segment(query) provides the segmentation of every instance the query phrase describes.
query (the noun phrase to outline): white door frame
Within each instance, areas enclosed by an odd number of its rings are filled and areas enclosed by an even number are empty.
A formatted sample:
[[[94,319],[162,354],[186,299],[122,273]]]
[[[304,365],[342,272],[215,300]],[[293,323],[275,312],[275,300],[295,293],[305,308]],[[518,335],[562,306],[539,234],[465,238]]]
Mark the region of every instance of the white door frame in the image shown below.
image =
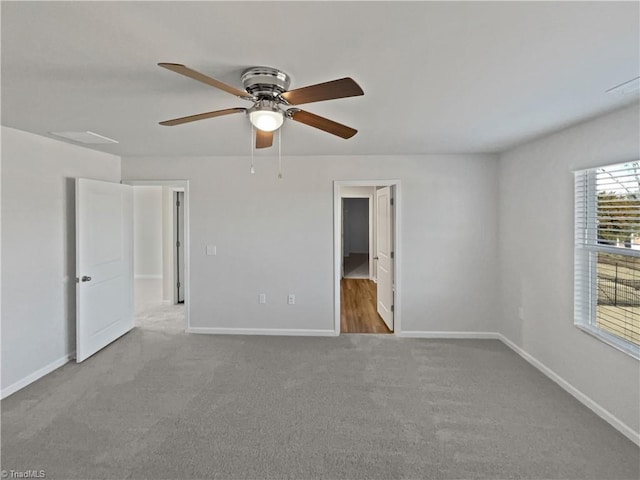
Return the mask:
[[[181,192],[183,193],[183,200],[182,211],[184,216],[186,202],[184,199],[185,196],[183,187],[172,187],[171,190],[172,214],[172,239],[177,241],[178,235],[178,226],[176,222],[177,209],[176,202],[177,194]],[[173,261],[172,272],[173,272],[172,299],[173,304],[175,305],[179,303],[179,299],[177,281],[179,281],[178,260],[178,253],[175,243],[173,243],[171,248]],[[183,223],[182,227],[183,233],[182,243],[183,253],[186,245],[185,228],[186,224],[183,217]],[[186,270],[184,270],[186,264],[184,254],[183,255],[183,278],[185,275]],[[183,290],[186,291],[186,289],[183,285]]]
[[[401,253],[401,180],[334,180],[334,187],[334,335],[340,336],[340,296],[342,249],[341,241],[342,221],[342,195],[341,191],[343,187],[380,187],[395,186],[394,205],[394,213],[395,219],[393,229],[394,258],[395,264],[393,279],[394,283],[394,335],[401,335],[402,330],[401,323],[402,306],[401,301]]]
[[[375,254],[373,250],[373,195],[359,194],[341,194],[341,216],[343,207],[342,200],[346,198],[355,198],[368,199],[368,232],[369,254],[369,279],[375,279],[373,258]],[[344,257],[343,245],[341,245],[342,255]]]
[[[184,266],[185,296],[184,300],[185,308],[185,331],[189,331],[190,327],[190,295],[191,291],[190,284],[190,239],[189,190],[189,180],[123,180],[121,183],[134,186],[159,186],[178,187],[184,189]]]

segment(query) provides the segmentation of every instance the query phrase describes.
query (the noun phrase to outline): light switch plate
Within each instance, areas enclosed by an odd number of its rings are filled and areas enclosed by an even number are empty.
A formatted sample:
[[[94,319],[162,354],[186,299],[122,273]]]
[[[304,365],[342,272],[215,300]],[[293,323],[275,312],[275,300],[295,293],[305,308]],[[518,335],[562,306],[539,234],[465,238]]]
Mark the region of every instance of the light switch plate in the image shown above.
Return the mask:
[[[207,245],[206,250],[206,254],[209,256],[215,256],[217,252],[217,249],[215,245]]]

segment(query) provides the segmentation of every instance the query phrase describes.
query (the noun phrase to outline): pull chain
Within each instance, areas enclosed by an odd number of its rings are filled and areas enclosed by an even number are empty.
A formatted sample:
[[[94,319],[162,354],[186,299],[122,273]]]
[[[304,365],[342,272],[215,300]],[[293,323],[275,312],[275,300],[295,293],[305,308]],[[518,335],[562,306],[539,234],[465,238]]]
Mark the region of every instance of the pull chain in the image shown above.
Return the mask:
[[[283,178],[282,171],[282,166],[281,145],[281,129],[279,129],[278,132],[278,178],[281,179]]]
[[[251,174],[255,174],[254,161],[254,144],[255,132],[253,124],[251,124],[251,133],[250,137],[251,149],[251,163],[250,172]]]

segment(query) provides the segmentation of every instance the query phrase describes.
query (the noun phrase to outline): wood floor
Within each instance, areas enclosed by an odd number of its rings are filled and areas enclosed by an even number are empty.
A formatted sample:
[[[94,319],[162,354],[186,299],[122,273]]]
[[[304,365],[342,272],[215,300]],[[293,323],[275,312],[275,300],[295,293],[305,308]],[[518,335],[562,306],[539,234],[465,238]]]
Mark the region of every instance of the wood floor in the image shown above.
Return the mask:
[[[343,278],[341,281],[341,333],[392,333],[377,313],[376,285],[373,281],[366,279],[357,279]]]

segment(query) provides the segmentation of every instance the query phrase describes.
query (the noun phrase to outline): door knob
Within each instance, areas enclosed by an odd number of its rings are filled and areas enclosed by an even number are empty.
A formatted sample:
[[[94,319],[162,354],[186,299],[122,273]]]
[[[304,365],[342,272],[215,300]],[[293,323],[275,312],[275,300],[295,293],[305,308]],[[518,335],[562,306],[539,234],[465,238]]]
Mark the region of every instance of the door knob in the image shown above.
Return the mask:
[[[89,276],[82,276],[81,280],[82,282],[86,282],[91,281],[92,278]]]

